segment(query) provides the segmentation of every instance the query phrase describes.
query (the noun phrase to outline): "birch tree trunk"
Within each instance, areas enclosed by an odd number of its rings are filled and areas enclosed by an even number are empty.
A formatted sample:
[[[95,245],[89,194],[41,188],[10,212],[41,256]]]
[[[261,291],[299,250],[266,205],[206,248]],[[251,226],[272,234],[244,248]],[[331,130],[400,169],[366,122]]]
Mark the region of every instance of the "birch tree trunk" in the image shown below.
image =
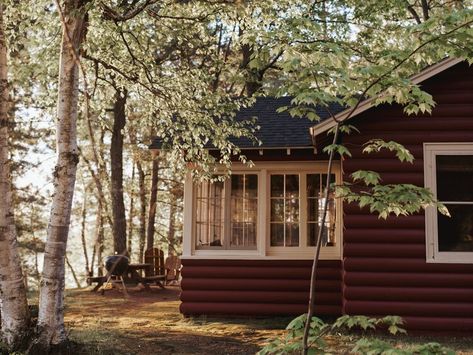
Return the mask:
[[[10,174],[9,147],[10,105],[9,89],[7,78],[8,71],[7,60],[7,50],[3,19],[4,6],[0,4],[0,132],[0,297],[1,331],[2,341],[13,350],[19,347],[27,332],[29,325],[29,317],[25,285],[18,250],[12,202],[11,178]]]
[[[38,323],[37,329],[38,337],[32,347],[31,353],[39,354],[48,353],[52,347],[64,345],[67,341],[64,322],[65,257],[78,159],[77,131],[79,68],[78,57],[79,49],[85,35],[86,23],[85,1],[79,0],[66,0],[61,15],[63,22],[63,28],[59,69],[59,78],[56,131],[56,146],[57,162],[53,176],[54,192],[46,240],[42,277],[40,288]]]

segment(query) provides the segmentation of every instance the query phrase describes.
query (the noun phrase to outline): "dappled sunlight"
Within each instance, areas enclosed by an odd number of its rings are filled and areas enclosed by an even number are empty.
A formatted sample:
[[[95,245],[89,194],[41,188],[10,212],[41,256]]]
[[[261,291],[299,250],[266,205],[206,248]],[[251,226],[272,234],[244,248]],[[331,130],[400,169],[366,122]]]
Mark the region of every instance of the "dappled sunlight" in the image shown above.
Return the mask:
[[[254,354],[265,343],[267,338],[279,335],[287,323],[288,318],[264,319],[230,319],[202,317],[186,318],[179,313],[179,288],[170,286],[164,290],[153,287],[151,291],[146,291],[136,288],[129,289],[129,298],[125,299],[119,290],[107,290],[104,295],[83,290],[69,291],[66,301],[66,314],[65,319],[72,340],[77,344],[79,354],[99,353],[104,354],[154,354]]]

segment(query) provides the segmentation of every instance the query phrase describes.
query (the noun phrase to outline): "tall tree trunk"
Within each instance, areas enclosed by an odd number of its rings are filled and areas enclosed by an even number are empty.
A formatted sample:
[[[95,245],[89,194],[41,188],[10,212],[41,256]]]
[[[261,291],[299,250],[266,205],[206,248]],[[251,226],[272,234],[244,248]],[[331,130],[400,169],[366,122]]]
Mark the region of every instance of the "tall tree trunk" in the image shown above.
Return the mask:
[[[8,82],[7,50],[3,19],[4,6],[0,4],[0,133],[0,301],[1,323],[1,335],[3,342],[12,349],[16,349],[21,343],[26,334],[29,324],[29,317],[25,285],[19,256],[12,202],[12,194],[9,155],[9,131],[11,111]]]
[[[44,257],[44,262],[40,289],[38,323],[38,337],[30,350],[34,354],[48,353],[51,347],[65,345],[67,338],[64,322],[65,255],[69,229],[71,212],[78,160],[77,130],[79,70],[78,55],[81,44],[85,35],[86,25],[86,11],[84,6],[87,1],[79,0],[65,0],[61,15],[63,26],[59,72],[59,79],[57,113],[56,142],[57,163],[53,176],[54,192],[47,234]]]
[[[75,271],[67,256],[65,258],[66,263],[70,270],[77,287],[78,289],[82,288],[82,287]]]
[[[85,268],[86,274],[87,276],[91,272],[91,268],[89,266],[89,258],[87,249],[86,232],[86,227],[87,223],[86,219],[87,215],[87,187],[84,182],[83,204],[81,214],[81,240],[83,251],[85,263]]]
[[[139,244],[139,260],[142,261],[144,256],[144,252],[146,237],[146,195],[145,178],[145,174],[142,166],[140,161],[138,159],[137,163],[137,167],[139,178],[139,186],[140,208],[140,215],[139,219],[140,223]]]
[[[94,276],[94,270],[95,258],[97,261],[97,276],[103,276],[103,266],[101,262],[104,248],[104,220],[102,206],[100,203],[97,207],[95,231],[95,241],[93,250],[93,254],[91,264],[91,272],[90,276]]]
[[[242,57],[241,68],[246,68],[246,74],[245,83],[246,95],[251,98],[262,86],[261,80],[262,76],[257,69],[250,68],[249,64],[251,60],[251,56],[254,54],[254,50],[250,44],[244,43],[241,48]],[[242,35],[242,32],[239,34]]]
[[[133,188],[135,181],[135,169],[136,165],[134,161],[133,162],[131,180],[130,201],[129,211],[128,226],[128,232],[127,249],[130,255],[132,254],[133,231],[133,227],[134,207],[134,188]]]
[[[123,143],[124,137],[123,132],[126,122],[126,114],[125,110],[127,97],[127,92],[123,91],[117,90],[114,103],[113,114],[114,119],[110,151],[111,163],[111,195],[112,203],[113,229],[114,252],[118,254],[126,253],[127,244],[126,241],[126,220],[124,199],[123,192]]]
[[[155,221],[157,205],[158,180],[159,168],[159,162],[157,157],[154,157],[152,164],[151,187],[150,196],[150,200],[148,217],[146,245],[147,249],[153,248],[154,244],[155,225]]]

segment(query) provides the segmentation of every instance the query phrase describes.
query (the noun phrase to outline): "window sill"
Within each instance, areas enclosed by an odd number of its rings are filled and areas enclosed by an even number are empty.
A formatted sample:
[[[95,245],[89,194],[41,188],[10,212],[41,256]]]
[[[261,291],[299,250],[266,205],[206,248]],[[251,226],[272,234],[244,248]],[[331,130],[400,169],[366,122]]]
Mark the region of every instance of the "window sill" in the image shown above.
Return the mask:
[[[311,260],[314,258],[315,248],[297,248],[292,249],[286,248],[270,248],[265,255],[258,250],[228,250],[216,249],[194,250],[192,255],[182,255],[182,259],[230,259],[267,260]],[[341,252],[340,247],[335,246],[333,247],[322,247],[320,255],[320,260],[341,260]]]
[[[426,261],[427,263],[438,264],[442,263],[443,264],[473,264],[473,252],[464,252],[458,253],[440,253],[433,257],[427,258]]]

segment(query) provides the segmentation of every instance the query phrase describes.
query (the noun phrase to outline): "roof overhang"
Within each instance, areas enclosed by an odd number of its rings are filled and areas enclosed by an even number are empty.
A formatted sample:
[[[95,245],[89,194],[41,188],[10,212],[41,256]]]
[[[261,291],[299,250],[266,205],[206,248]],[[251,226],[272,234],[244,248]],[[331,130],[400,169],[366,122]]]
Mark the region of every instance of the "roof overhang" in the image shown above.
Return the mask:
[[[310,134],[314,137],[322,133],[327,131],[336,126],[337,122],[342,122],[350,118],[352,118],[373,107],[377,99],[383,95],[381,94],[378,96],[362,101],[349,118],[352,108],[347,109],[334,116],[334,118],[330,118],[314,126],[310,127]],[[438,74],[463,61],[463,59],[455,58],[447,58],[438,63],[428,67],[421,72],[411,77],[411,83],[418,84]]]

